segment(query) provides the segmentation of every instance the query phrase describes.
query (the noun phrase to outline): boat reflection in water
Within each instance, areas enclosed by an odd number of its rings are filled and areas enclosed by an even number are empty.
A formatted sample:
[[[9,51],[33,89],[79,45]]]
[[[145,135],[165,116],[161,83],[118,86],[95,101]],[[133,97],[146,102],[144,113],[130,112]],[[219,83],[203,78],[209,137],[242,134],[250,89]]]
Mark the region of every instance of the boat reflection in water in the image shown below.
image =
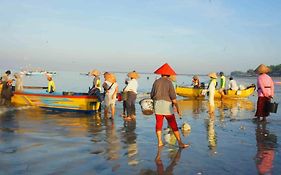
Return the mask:
[[[220,120],[224,120],[224,116],[228,116],[232,119],[236,119],[238,117],[243,118],[241,117],[245,117],[245,115],[239,115],[240,110],[241,111],[251,111],[251,112],[255,110],[254,103],[251,101],[247,99],[225,99],[221,100],[215,100],[215,107],[220,116]],[[207,100],[185,99],[180,99],[182,100],[178,100],[179,107],[182,112],[187,113],[191,113],[192,117],[197,118],[199,117],[201,113],[205,113],[209,110],[208,107],[208,102]]]

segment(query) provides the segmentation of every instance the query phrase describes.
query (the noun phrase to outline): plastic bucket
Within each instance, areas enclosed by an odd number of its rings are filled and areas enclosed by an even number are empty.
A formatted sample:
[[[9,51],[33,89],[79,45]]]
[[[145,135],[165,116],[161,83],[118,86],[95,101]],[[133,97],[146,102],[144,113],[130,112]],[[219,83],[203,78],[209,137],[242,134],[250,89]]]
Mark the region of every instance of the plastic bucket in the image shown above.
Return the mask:
[[[141,106],[142,113],[145,115],[152,115],[154,113],[153,106],[153,100],[149,98],[144,98],[146,99],[142,99],[139,103]]]
[[[267,102],[266,108],[268,112],[273,113],[277,113],[278,105],[278,103],[274,102],[269,102],[268,104]]]

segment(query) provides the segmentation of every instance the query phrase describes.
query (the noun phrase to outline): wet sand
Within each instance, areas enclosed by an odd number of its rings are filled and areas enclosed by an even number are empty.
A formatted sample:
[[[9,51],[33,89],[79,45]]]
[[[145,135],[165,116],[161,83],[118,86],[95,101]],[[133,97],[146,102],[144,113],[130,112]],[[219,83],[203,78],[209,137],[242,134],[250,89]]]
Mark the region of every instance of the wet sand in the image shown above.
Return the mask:
[[[216,101],[216,113],[212,116],[208,115],[207,101],[187,100],[179,100],[180,107],[183,112],[183,118],[177,120],[180,127],[186,121],[191,127],[191,132],[182,132],[182,140],[192,145],[186,149],[178,149],[173,136],[164,131],[165,145],[162,149],[158,149],[154,130],[155,120],[153,115],[145,117],[141,112],[140,107],[137,103],[137,122],[124,122],[122,117],[116,116],[114,121],[104,118],[103,114],[89,115],[77,113],[59,112],[26,107],[18,107],[7,109],[2,107],[0,117],[0,174],[255,174],[267,172],[278,174],[281,169],[280,148],[281,118],[275,113],[265,122],[253,122],[255,107],[253,100],[244,100]],[[121,103],[117,103],[117,115],[122,113]],[[165,121],[164,128],[168,127]]]

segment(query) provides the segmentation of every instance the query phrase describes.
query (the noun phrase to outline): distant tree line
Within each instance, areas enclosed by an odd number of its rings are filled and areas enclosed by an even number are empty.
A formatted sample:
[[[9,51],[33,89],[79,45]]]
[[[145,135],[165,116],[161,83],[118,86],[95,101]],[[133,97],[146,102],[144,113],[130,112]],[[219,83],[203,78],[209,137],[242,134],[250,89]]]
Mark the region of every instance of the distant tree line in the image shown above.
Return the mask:
[[[242,77],[250,77],[257,76],[254,70],[255,69],[250,69],[245,72],[239,71],[235,71],[231,72],[231,76]],[[276,76],[280,77],[281,75],[281,64],[277,65],[270,65],[269,67],[271,70],[272,71],[268,74],[271,76]]]

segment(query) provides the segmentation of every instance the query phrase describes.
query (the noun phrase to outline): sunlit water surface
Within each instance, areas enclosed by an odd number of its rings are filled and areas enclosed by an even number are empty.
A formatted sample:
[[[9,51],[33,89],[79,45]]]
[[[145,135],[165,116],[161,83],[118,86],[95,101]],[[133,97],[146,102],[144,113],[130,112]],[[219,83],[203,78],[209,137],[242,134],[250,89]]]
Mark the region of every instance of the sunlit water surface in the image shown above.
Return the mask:
[[[256,93],[248,99],[216,101],[216,111],[214,116],[208,116],[207,100],[191,100],[179,98],[180,107],[183,112],[183,118],[177,120],[179,126],[186,122],[191,126],[191,132],[181,132],[183,141],[192,145],[186,149],[178,149],[172,136],[165,131],[163,133],[166,145],[161,149],[157,150],[157,143],[155,133],[155,120],[153,115],[147,116],[142,114],[138,101],[147,96],[153,82],[157,76],[150,74],[142,74],[139,80],[139,92],[137,102],[137,122],[124,122],[121,116],[122,105],[119,101],[116,106],[117,110],[117,115],[114,121],[104,118],[103,113],[91,115],[72,112],[61,112],[24,106],[16,107],[0,107],[0,174],[158,174],[263,174],[267,173],[280,174],[281,168],[280,143],[281,127],[280,106],[277,113],[270,116],[266,122],[252,122],[255,111],[257,98]],[[65,91],[86,92],[92,81],[91,77],[80,75],[76,72],[59,72],[54,77],[58,91]],[[42,76],[24,77],[24,85],[46,86],[46,78]],[[178,76],[178,85],[190,84],[192,76]],[[249,85],[256,82],[255,78],[240,79],[236,79],[239,84]],[[117,74],[120,90],[124,87],[125,74]],[[280,102],[281,94],[281,87],[276,84],[276,94],[275,101]],[[201,77],[201,81],[207,81],[209,77]],[[280,77],[274,80],[280,82]],[[163,129],[167,127],[166,121]],[[155,161],[157,155],[159,159]]]

